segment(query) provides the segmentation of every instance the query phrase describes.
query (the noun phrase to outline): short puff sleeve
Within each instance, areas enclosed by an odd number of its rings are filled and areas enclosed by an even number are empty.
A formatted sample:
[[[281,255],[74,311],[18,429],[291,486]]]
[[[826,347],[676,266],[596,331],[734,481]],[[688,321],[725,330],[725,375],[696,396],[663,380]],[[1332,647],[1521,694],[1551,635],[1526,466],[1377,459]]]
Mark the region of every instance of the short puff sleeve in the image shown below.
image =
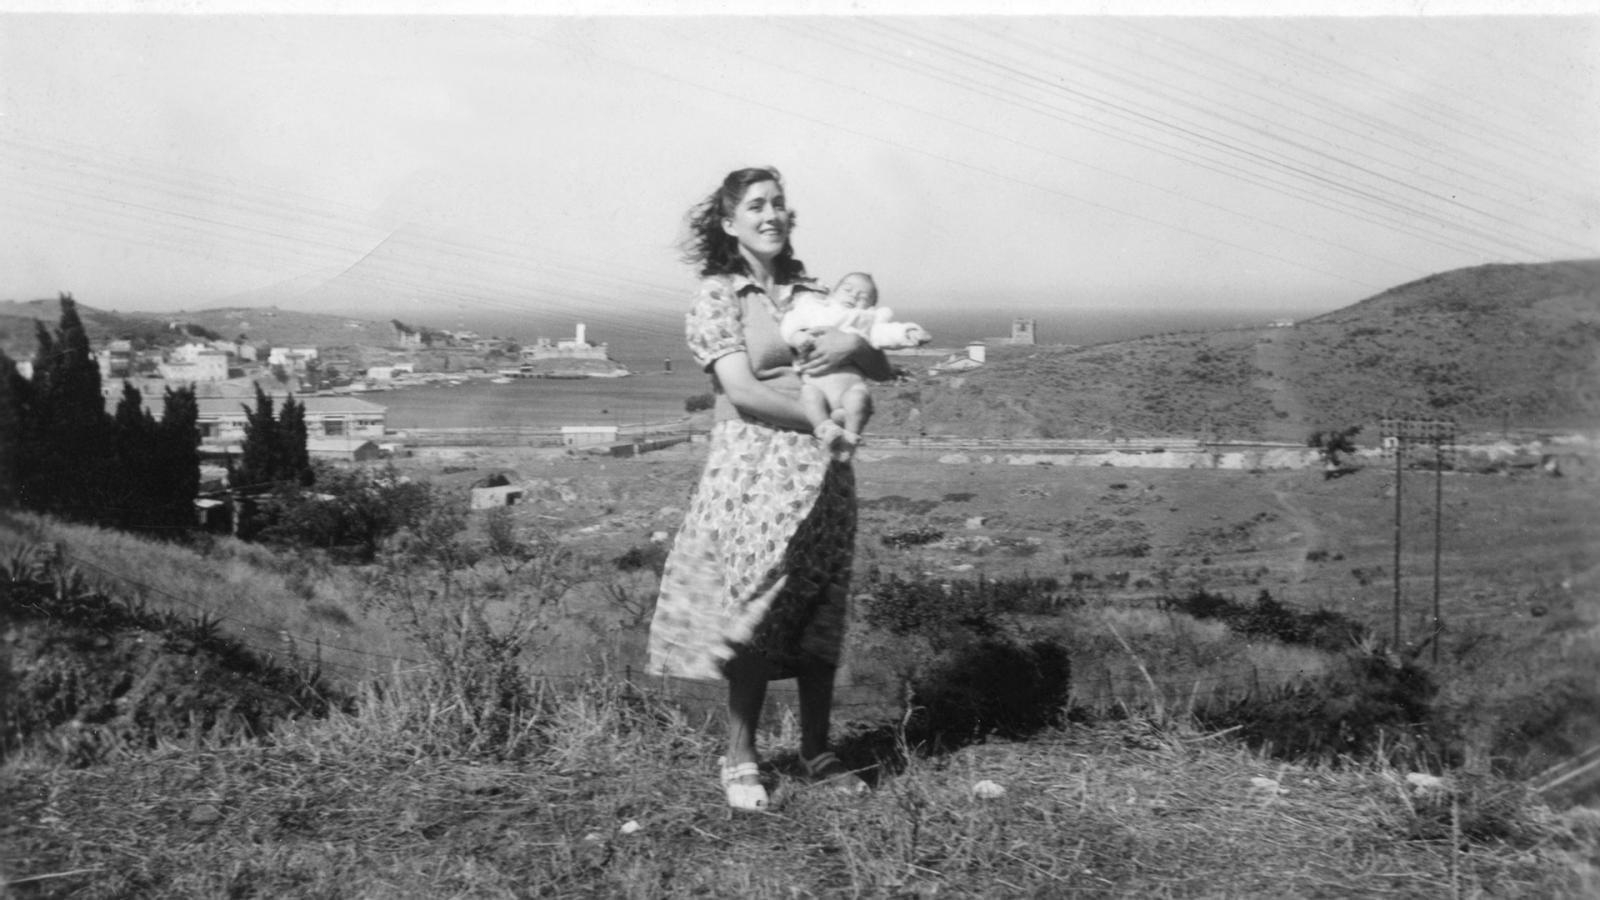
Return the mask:
[[[709,278],[702,282],[700,292],[686,318],[686,337],[688,346],[697,363],[704,369],[709,369],[716,360],[729,354],[746,350],[741,304],[736,293],[726,280]]]

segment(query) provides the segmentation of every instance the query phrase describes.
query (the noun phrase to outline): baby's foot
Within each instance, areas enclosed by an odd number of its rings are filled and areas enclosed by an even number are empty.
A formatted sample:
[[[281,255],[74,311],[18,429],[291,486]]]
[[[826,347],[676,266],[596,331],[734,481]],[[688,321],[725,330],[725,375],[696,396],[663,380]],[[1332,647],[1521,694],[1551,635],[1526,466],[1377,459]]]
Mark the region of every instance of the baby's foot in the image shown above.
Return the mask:
[[[860,435],[843,429],[837,443],[832,446],[832,458],[839,462],[848,462],[852,461],[857,448],[861,440]]]
[[[817,425],[814,430],[815,437],[827,447],[832,449],[839,444],[847,433],[838,423],[828,420]]]

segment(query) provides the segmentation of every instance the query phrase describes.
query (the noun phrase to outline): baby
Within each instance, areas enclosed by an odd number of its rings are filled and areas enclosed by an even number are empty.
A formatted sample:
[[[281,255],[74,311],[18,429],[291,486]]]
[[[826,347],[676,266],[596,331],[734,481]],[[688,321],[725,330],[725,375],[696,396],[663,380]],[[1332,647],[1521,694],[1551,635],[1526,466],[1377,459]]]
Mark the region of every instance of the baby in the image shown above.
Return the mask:
[[[783,317],[780,327],[783,339],[802,356],[810,351],[815,335],[834,327],[861,336],[879,350],[903,349],[919,346],[931,340],[931,335],[916,324],[892,321],[892,309],[877,306],[877,286],[870,275],[857,272],[844,276],[828,295],[820,296],[813,292],[797,292],[793,306]],[[824,375],[803,378],[800,400],[814,428],[814,434],[830,448],[838,460],[850,459],[873,409],[864,375],[853,365]]]

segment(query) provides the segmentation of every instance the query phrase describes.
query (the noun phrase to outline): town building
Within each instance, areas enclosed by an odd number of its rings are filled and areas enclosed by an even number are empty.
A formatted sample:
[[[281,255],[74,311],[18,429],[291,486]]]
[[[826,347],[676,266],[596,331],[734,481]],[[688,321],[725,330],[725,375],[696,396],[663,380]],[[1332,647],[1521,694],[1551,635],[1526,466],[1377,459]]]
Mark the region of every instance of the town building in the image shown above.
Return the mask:
[[[347,442],[383,438],[386,427],[386,407],[348,395],[296,397],[297,403],[304,405],[308,445],[312,439],[332,438]],[[255,403],[239,398],[197,398],[199,428],[203,445],[234,445],[243,441],[248,414],[247,407],[253,408]],[[280,410],[285,397],[274,396],[274,410]]]
[[[986,345],[982,342],[975,341],[968,344],[965,355],[953,355],[929,370],[930,375],[950,374],[968,371],[981,367],[986,363]]]
[[[562,442],[564,446],[585,446],[611,443],[617,440],[619,429],[617,425],[577,425],[579,426],[561,426]]]
[[[132,377],[134,373],[135,356],[130,340],[114,340],[107,343],[105,348],[96,354],[100,374],[103,382],[110,379],[122,379]]]
[[[607,345],[603,343],[597,344],[587,342],[585,324],[577,323],[574,338],[552,341],[545,337],[539,337],[533,345],[524,347],[520,355],[524,361],[555,359],[582,359],[605,360],[609,359]]]
[[[380,445],[371,439],[353,438],[308,438],[306,444],[308,455],[312,458],[316,458],[352,462],[365,462],[382,459],[386,454]]]
[[[205,383],[227,380],[229,373],[229,361],[228,354],[208,344],[189,342],[169,351],[166,358],[157,368],[162,378],[175,383]]]
[[[405,349],[421,348],[424,344],[424,334],[421,330],[412,328],[396,320],[392,320],[391,325],[394,331],[395,341],[396,346]]]
[[[272,347],[269,352],[267,362],[268,366],[282,366],[286,371],[298,373],[305,371],[307,361],[319,359],[319,351],[316,347],[302,348]]]

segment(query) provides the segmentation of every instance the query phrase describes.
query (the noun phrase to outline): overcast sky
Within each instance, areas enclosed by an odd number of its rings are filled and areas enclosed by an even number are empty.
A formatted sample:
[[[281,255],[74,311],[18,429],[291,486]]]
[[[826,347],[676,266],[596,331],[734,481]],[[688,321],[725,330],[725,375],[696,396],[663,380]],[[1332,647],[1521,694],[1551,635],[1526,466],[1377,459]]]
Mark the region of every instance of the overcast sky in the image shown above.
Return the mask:
[[[1314,315],[1433,272],[1492,262],[1538,262],[1600,255],[1600,15],[1311,17],[855,16],[556,15],[0,15],[0,299],[29,300],[68,291],[90,307],[158,311],[256,303],[421,318],[446,327],[453,312],[679,311],[693,275],[677,258],[683,213],[733,167],[767,163],[782,169],[799,222],[794,243],[813,274],[830,279],[855,268],[873,271],[898,310],[984,303],[1010,310],[1231,307]]]

